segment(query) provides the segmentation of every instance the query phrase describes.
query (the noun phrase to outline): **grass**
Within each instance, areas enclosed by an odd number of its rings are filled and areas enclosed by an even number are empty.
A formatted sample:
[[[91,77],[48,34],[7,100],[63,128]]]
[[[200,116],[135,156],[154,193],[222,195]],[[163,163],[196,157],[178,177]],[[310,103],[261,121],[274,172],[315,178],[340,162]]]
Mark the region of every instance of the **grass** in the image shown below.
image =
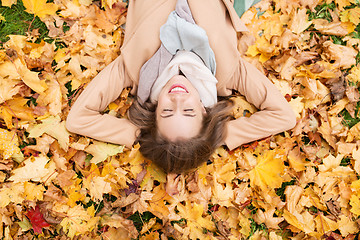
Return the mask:
[[[0,22],[0,45],[9,40],[8,35],[25,35],[30,29],[30,33],[34,29],[38,29],[39,33],[38,41],[42,40],[42,39],[46,40],[51,40],[48,36],[49,31],[46,26],[38,17],[34,17],[34,15],[26,12],[21,0],[18,0],[17,4],[13,4],[10,9],[10,7],[0,6],[0,13],[6,20]]]

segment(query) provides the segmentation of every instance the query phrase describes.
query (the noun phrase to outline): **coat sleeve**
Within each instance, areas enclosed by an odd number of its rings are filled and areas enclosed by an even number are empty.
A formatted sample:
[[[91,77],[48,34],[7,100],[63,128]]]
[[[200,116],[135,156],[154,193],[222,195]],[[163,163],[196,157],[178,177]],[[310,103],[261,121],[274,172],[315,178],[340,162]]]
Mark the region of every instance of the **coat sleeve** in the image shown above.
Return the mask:
[[[227,134],[225,142],[229,149],[233,149],[243,144],[288,130],[294,127],[296,123],[296,117],[291,107],[286,100],[281,94],[279,90],[273,85],[269,79],[265,76],[255,67],[244,60],[240,59],[239,62],[239,67],[237,68],[232,80],[232,84],[231,88],[239,91],[241,94],[245,96],[246,100],[260,110],[249,117],[241,117],[227,123]]]
[[[71,132],[90,137],[102,141],[118,144],[126,145],[127,147],[131,147],[136,138],[137,127],[127,119],[118,118],[110,115],[101,113],[111,102],[118,98],[124,88],[131,86],[131,82],[125,82],[125,69],[122,56],[121,55],[106,67],[92,80],[81,94],[72,107],[66,121],[66,128]]]

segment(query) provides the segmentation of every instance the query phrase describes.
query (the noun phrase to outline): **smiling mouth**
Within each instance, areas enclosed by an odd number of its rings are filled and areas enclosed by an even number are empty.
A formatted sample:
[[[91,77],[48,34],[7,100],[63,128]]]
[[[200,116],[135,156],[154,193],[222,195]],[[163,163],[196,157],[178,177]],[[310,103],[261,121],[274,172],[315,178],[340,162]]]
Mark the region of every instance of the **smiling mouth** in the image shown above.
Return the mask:
[[[176,84],[172,85],[169,91],[169,93],[188,93],[188,91],[184,85],[180,84]]]

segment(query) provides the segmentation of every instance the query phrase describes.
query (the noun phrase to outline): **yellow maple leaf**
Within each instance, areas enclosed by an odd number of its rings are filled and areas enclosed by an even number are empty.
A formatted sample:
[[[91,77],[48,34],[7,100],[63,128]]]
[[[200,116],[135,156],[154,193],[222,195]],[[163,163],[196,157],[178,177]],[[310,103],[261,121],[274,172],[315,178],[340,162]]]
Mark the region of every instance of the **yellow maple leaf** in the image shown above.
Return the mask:
[[[29,135],[29,137],[35,138],[39,137],[43,134],[46,133],[55,138],[59,141],[59,144],[61,148],[67,151],[69,146],[69,139],[70,133],[66,130],[65,125],[65,121],[61,121],[59,115],[55,116],[57,117],[51,116],[42,120],[42,123],[33,126],[28,129]]]
[[[32,121],[34,120],[33,109],[27,106],[28,99],[27,99],[20,97],[16,97],[7,101],[5,105],[2,108],[1,113],[4,118],[4,120],[11,121],[12,117],[26,121]],[[8,122],[7,124],[9,124],[6,126],[12,126],[12,122]]]
[[[163,185],[158,185],[160,186],[156,186],[153,191],[154,195],[152,197],[150,202],[149,200],[149,204],[148,206],[150,211],[151,211],[157,216],[161,218],[162,218],[169,215],[170,213],[169,209],[167,205],[165,205],[165,203],[171,201],[171,198],[166,192],[162,186]]]
[[[64,189],[68,196],[68,202],[67,204],[71,207],[73,207],[77,205],[76,201],[81,201],[85,199],[85,194],[80,190],[82,190],[80,185],[81,181],[81,179],[76,179],[72,185],[67,188]]]
[[[66,217],[62,220],[60,224],[63,228],[64,232],[66,232],[68,237],[72,238],[77,235],[83,234],[94,229],[99,219],[99,217],[91,217],[86,210],[83,209],[81,205],[76,205],[75,207],[68,209],[70,210],[66,213]]]
[[[58,6],[56,4],[52,3],[47,3],[47,1],[45,0],[23,0],[23,4],[27,12],[35,15],[41,18],[45,17],[47,15],[55,15],[57,10],[58,10]]]
[[[34,183],[30,182],[25,182],[24,185],[24,193],[26,200],[32,201],[37,200],[43,200],[43,195],[46,190],[42,184],[38,185]]]
[[[266,152],[258,157],[257,160],[258,162],[256,166],[249,172],[250,182],[253,187],[257,186],[264,191],[268,189],[268,187],[272,188],[276,188],[280,187],[284,179],[280,176],[284,173],[284,162],[285,156],[283,152],[278,150],[272,150]]]
[[[18,140],[16,133],[12,132],[2,129],[0,129],[0,152],[3,158],[4,159],[8,159],[14,155],[15,154],[20,154],[20,152]]]
[[[347,76],[347,80],[350,81],[350,82],[358,85],[360,82],[360,66],[356,67],[353,67],[350,72],[351,73]]]
[[[195,203],[195,201],[192,205],[190,201],[186,201],[186,202],[185,206],[181,204],[177,204],[177,208],[179,211],[179,215],[186,219],[187,219],[189,226],[193,229],[189,231],[191,232],[193,231],[195,232],[200,229],[205,228],[211,231],[215,231],[215,225],[213,221],[211,221],[211,219],[209,215],[203,217],[204,210],[203,205]]]
[[[97,164],[105,160],[109,157],[123,152],[124,146],[101,142],[99,141],[93,141],[93,143],[88,146],[85,150],[87,152],[93,155],[93,158],[91,159],[91,163]]]
[[[360,214],[360,200],[359,195],[353,194],[350,199],[350,203],[351,207],[350,212],[351,212],[357,216],[359,216]]]
[[[108,193],[110,193],[112,189],[110,184],[111,183],[104,180],[105,179],[104,177],[94,176],[93,178],[92,176],[90,183],[89,181],[89,186],[84,186],[87,187],[89,189],[89,193],[93,200],[97,201],[101,201],[103,198],[103,194]]]
[[[351,22],[357,26],[360,22],[360,7],[358,7],[354,8],[348,9],[340,13],[340,20],[343,22]]]
[[[24,191],[24,187],[22,183],[18,183],[14,184],[10,187],[5,187],[1,189],[0,190],[0,208],[3,208],[7,206],[8,204],[13,203],[19,204],[20,202],[21,204],[24,199],[23,195]]]
[[[234,191],[230,184],[225,184],[225,188],[223,188],[222,184],[221,184],[217,182],[215,176],[214,178],[214,187],[212,188],[213,192],[212,198],[212,202],[215,203],[219,204],[221,206],[229,207],[233,205],[232,202],[234,199]]]
[[[24,166],[16,169],[12,171],[13,175],[9,178],[10,181],[19,182],[25,182],[30,180],[38,182],[41,181],[47,180],[47,179],[51,180],[51,179],[56,177],[57,174],[55,170],[55,165],[51,160],[50,165],[46,166],[49,160],[47,156],[40,156],[38,157],[31,157],[24,161]],[[52,178],[50,179],[51,176]]]
[[[349,217],[345,215],[340,215],[340,221],[338,221],[338,227],[342,235],[343,236],[347,236],[350,234],[355,234],[359,232],[359,228],[357,223],[354,221],[352,221],[351,217]]]

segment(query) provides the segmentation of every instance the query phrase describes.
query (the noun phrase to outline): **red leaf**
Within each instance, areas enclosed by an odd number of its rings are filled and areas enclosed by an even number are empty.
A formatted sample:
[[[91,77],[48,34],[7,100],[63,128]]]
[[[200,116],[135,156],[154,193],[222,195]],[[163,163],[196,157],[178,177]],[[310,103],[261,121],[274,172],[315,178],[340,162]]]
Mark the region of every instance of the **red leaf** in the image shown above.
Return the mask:
[[[36,234],[37,233],[42,233],[42,228],[44,227],[48,227],[51,225],[45,221],[41,212],[38,206],[36,206],[35,209],[30,209],[26,214],[26,215],[29,219]]]

